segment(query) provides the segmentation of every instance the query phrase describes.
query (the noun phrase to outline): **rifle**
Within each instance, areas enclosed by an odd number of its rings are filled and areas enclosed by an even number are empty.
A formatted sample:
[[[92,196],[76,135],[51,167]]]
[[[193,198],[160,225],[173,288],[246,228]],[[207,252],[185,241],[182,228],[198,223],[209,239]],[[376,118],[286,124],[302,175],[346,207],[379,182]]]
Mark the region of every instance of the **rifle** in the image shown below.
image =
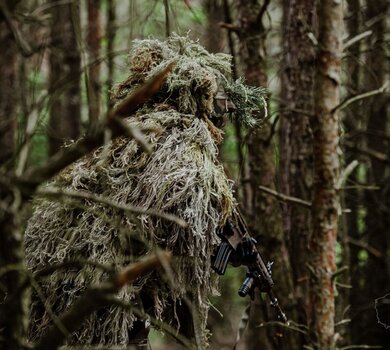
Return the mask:
[[[249,294],[253,300],[255,287],[262,292],[267,293],[270,300],[270,305],[276,310],[278,319],[287,324],[287,318],[280,307],[277,299],[272,290],[274,283],[271,269],[272,263],[268,261],[266,265],[261,255],[256,246],[256,240],[250,236],[244,220],[238,210],[235,210],[230,218],[228,218],[226,223],[222,230],[218,234],[222,240],[215,253],[212,259],[212,268],[220,275],[224,275],[229,262],[236,267],[242,265],[247,266],[246,278],[239,289],[238,293],[242,298]]]

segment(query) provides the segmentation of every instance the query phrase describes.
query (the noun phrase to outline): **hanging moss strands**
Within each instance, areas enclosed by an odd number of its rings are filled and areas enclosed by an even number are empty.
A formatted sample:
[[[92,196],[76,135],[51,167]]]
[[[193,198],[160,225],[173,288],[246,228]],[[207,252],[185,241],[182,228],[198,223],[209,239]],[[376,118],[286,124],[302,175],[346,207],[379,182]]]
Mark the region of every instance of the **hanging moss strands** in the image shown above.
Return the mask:
[[[207,342],[206,322],[208,309],[208,294],[216,292],[216,277],[210,267],[210,257],[219,240],[216,233],[224,224],[236,204],[232,192],[232,186],[217,158],[217,145],[224,134],[207,118],[214,113],[212,101],[221,83],[237,108],[236,116],[246,125],[255,126],[265,115],[265,91],[247,87],[241,81],[231,82],[230,56],[223,54],[210,54],[202,46],[186,37],[174,35],[164,41],[152,39],[134,41],[129,57],[129,77],[113,88],[112,97],[117,101],[123,99],[136,87],[175,60],[175,67],[158,94],[135,113],[126,119],[127,124],[146,130],[145,137],[153,149],[150,155],[145,153],[135,141],[123,137],[112,141],[67,168],[47,185],[67,190],[80,190],[102,196],[121,204],[129,204],[173,214],[189,223],[185,228],[155,216],[124,213],[118,209],[87,199],[60,201],[36,198],[34,213],[28,224],[25,241],[28,266],[34,272],[50,265],[76,259],[85,259],[120,270],[138,257],[152,251],[157,246],[171,250],[175,258],[172,266],[174,287],[158,272],[150,273],[135,284],[122,289],[117,297],[140,308],[145,295],[154,302],[151,310],[146,310],[153,316],[180,328],[174,308],[185,295],[190,298],[200,321],[199,329],[203,342]],[[57,315],[67,309],[89,285],[100,283],[108,278],[108,273],[89,263],[83,267],[58,270],[39,282],[41,293],[32,295],[30,338],[35,342],[53,321],[47,306]],[[128,345],[130,331],[136,318],[130,311],[115,306],[94,313],[69,340],[70,345]],[[42,304],[41,296],[46,300],[46,307]]]

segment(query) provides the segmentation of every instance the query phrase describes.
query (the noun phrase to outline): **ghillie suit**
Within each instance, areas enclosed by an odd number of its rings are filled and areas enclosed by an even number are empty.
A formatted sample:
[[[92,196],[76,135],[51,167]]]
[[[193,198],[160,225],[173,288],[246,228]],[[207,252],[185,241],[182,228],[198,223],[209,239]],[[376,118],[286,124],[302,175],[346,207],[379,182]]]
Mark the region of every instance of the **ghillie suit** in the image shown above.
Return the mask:
[[[153,149],[150,155],[144,152],[136,141],[123,137],[112,141],[62,171],[49,185],[69,190],[81,190],[100,195],[122,204],[130,204],[174,214],[188,222],[188,227],[184,228],[155,216],[126,214],[117,209],[88,200],[60,202],[38,199],[26,232],[26,253],[28,265],[34,272],[48,265],[74,259],[86,259],[120,269],[139,256],[147,253],[157,246],[171,250],[175,258],[172,268],[175,287],[171,286],[156,272],[147,275],[134,285],[123,289],[117,297],[139,306],[140,295],[143,302],[147,299],[152,307],[149,313],[180,328],[176,309],[184,296],[189,296],[201,322],[198,330],[206,343],[207,296],[216,290],[216,278],[210,268],[210,257],[219,240],[216,233],[225,223],[235,205],[231,185],[217,159],[217,144],[222,140],[222,131],[215,126],[218,118],[214,110],[215,97],[222,86],[237,110],[236,114],[246,125],[253,126],[256,122],[255,118],[264,116],[265,105],[264,90],[246,87],[241,81],[230,81],[230,56],[223,54],[210,54],[204,48],[187,38],[173,36],[164,42],[152,39],[134,41],[130,57],[130,74],[127,80],[117,86],[112,93],[115,100],[120,101],[146,80],[175,60],[175,66],[159,93],[126,120],[129,124],[145,130],[145,137]],[[130,312],[114,306],[96,313],[85,321],[83,326],[69,340],[70,344],[128,345],[131,341],[131,331],[136,317]],[[95,266],[87,266],[55,272],[39,284],[45,299],[57,316],[69,307],[88,285],[97,284],[107,279],[107,274]],[[30,333],[32,341],[37,341],[51,322],[51,317],[39,298],[33,295]]]

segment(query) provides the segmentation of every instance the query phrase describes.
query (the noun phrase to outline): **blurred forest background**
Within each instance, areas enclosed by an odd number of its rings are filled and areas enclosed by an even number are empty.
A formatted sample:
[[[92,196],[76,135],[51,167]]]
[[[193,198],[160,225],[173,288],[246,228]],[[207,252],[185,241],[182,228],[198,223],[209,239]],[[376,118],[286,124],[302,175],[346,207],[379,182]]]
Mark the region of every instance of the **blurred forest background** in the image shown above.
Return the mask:
[[[244,77],[248,84],[269,87],[269,117],[260,130],[255,132],[230,123],[225,127],[225,139],[220,151],[220,157],[230,177],[234,179],[238,201],[252,231],[266,257],[274,261],[273,274],[280,303],[291,321],[289,326],[279,324],[259,295],[252,303],[246,332],[240,342],[238,349],[390,349],[390,191],[390,127],[388,82],[390,57],[389,0],[316,1],[312,0],[131,0],[127,1],[111,0],[0,0],[0,160],[2,177],[17,178],[26,173],[26,169],[42,165],[65,144],[78,138],[95,125],[111,107],[109,92],[113,85],[127,77],[127,55],[132,39],[152,36],[163,39],[173,32],[196,39],[210,51],[231,53],[235,77]],[[229,267],[227,275],[221,279],[221,296],[213,299],[209,319],[212,349],[231,349],[235,343],[239,322],[248,300],[239,298],[237,292],[246,271]],[[10,228],[24,225],[9,219],[8,212],[20,210],[14,194],[7,196],[8,181],[1,180],[1,197],[0,278],[7,277],[6,283],[21,283],[17,275],[11,275],[7,266],[23,262],[19,236]],[[170,340],[155,332],[152,336],[152,349],[175,348]],[[323,335],[312,337],[313,328]],[[342,41],[342,50],[334,40]]]

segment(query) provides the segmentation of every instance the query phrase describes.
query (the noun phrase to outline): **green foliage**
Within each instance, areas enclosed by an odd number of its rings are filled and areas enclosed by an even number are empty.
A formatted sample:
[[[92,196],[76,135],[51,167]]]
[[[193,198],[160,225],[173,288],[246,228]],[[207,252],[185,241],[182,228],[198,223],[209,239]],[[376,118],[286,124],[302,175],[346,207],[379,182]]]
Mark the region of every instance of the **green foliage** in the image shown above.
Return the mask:
[[[31,164],[38,165],[43,163],[46,161],[48,152],[48,143],[46,135],[42,133],[38,133],[33,136],[32,141],[32,145],[30,158],[29,160]]]
[[[245,127],[252,128],[258,126],[261,120],[267,117],[267,104],[266,102],[267,90],[261,87],[253,87],[245,85],[243,79],[241,78],[231,82],[226,81],[225,90],[231,101],[235,104],[236,110],[232,115],[233,118],[237,118]]]
[[[364,249],[360,249],[358,255],[358,263],[360,267],[364,267],[367,261],[368,257],[368,252]]]

